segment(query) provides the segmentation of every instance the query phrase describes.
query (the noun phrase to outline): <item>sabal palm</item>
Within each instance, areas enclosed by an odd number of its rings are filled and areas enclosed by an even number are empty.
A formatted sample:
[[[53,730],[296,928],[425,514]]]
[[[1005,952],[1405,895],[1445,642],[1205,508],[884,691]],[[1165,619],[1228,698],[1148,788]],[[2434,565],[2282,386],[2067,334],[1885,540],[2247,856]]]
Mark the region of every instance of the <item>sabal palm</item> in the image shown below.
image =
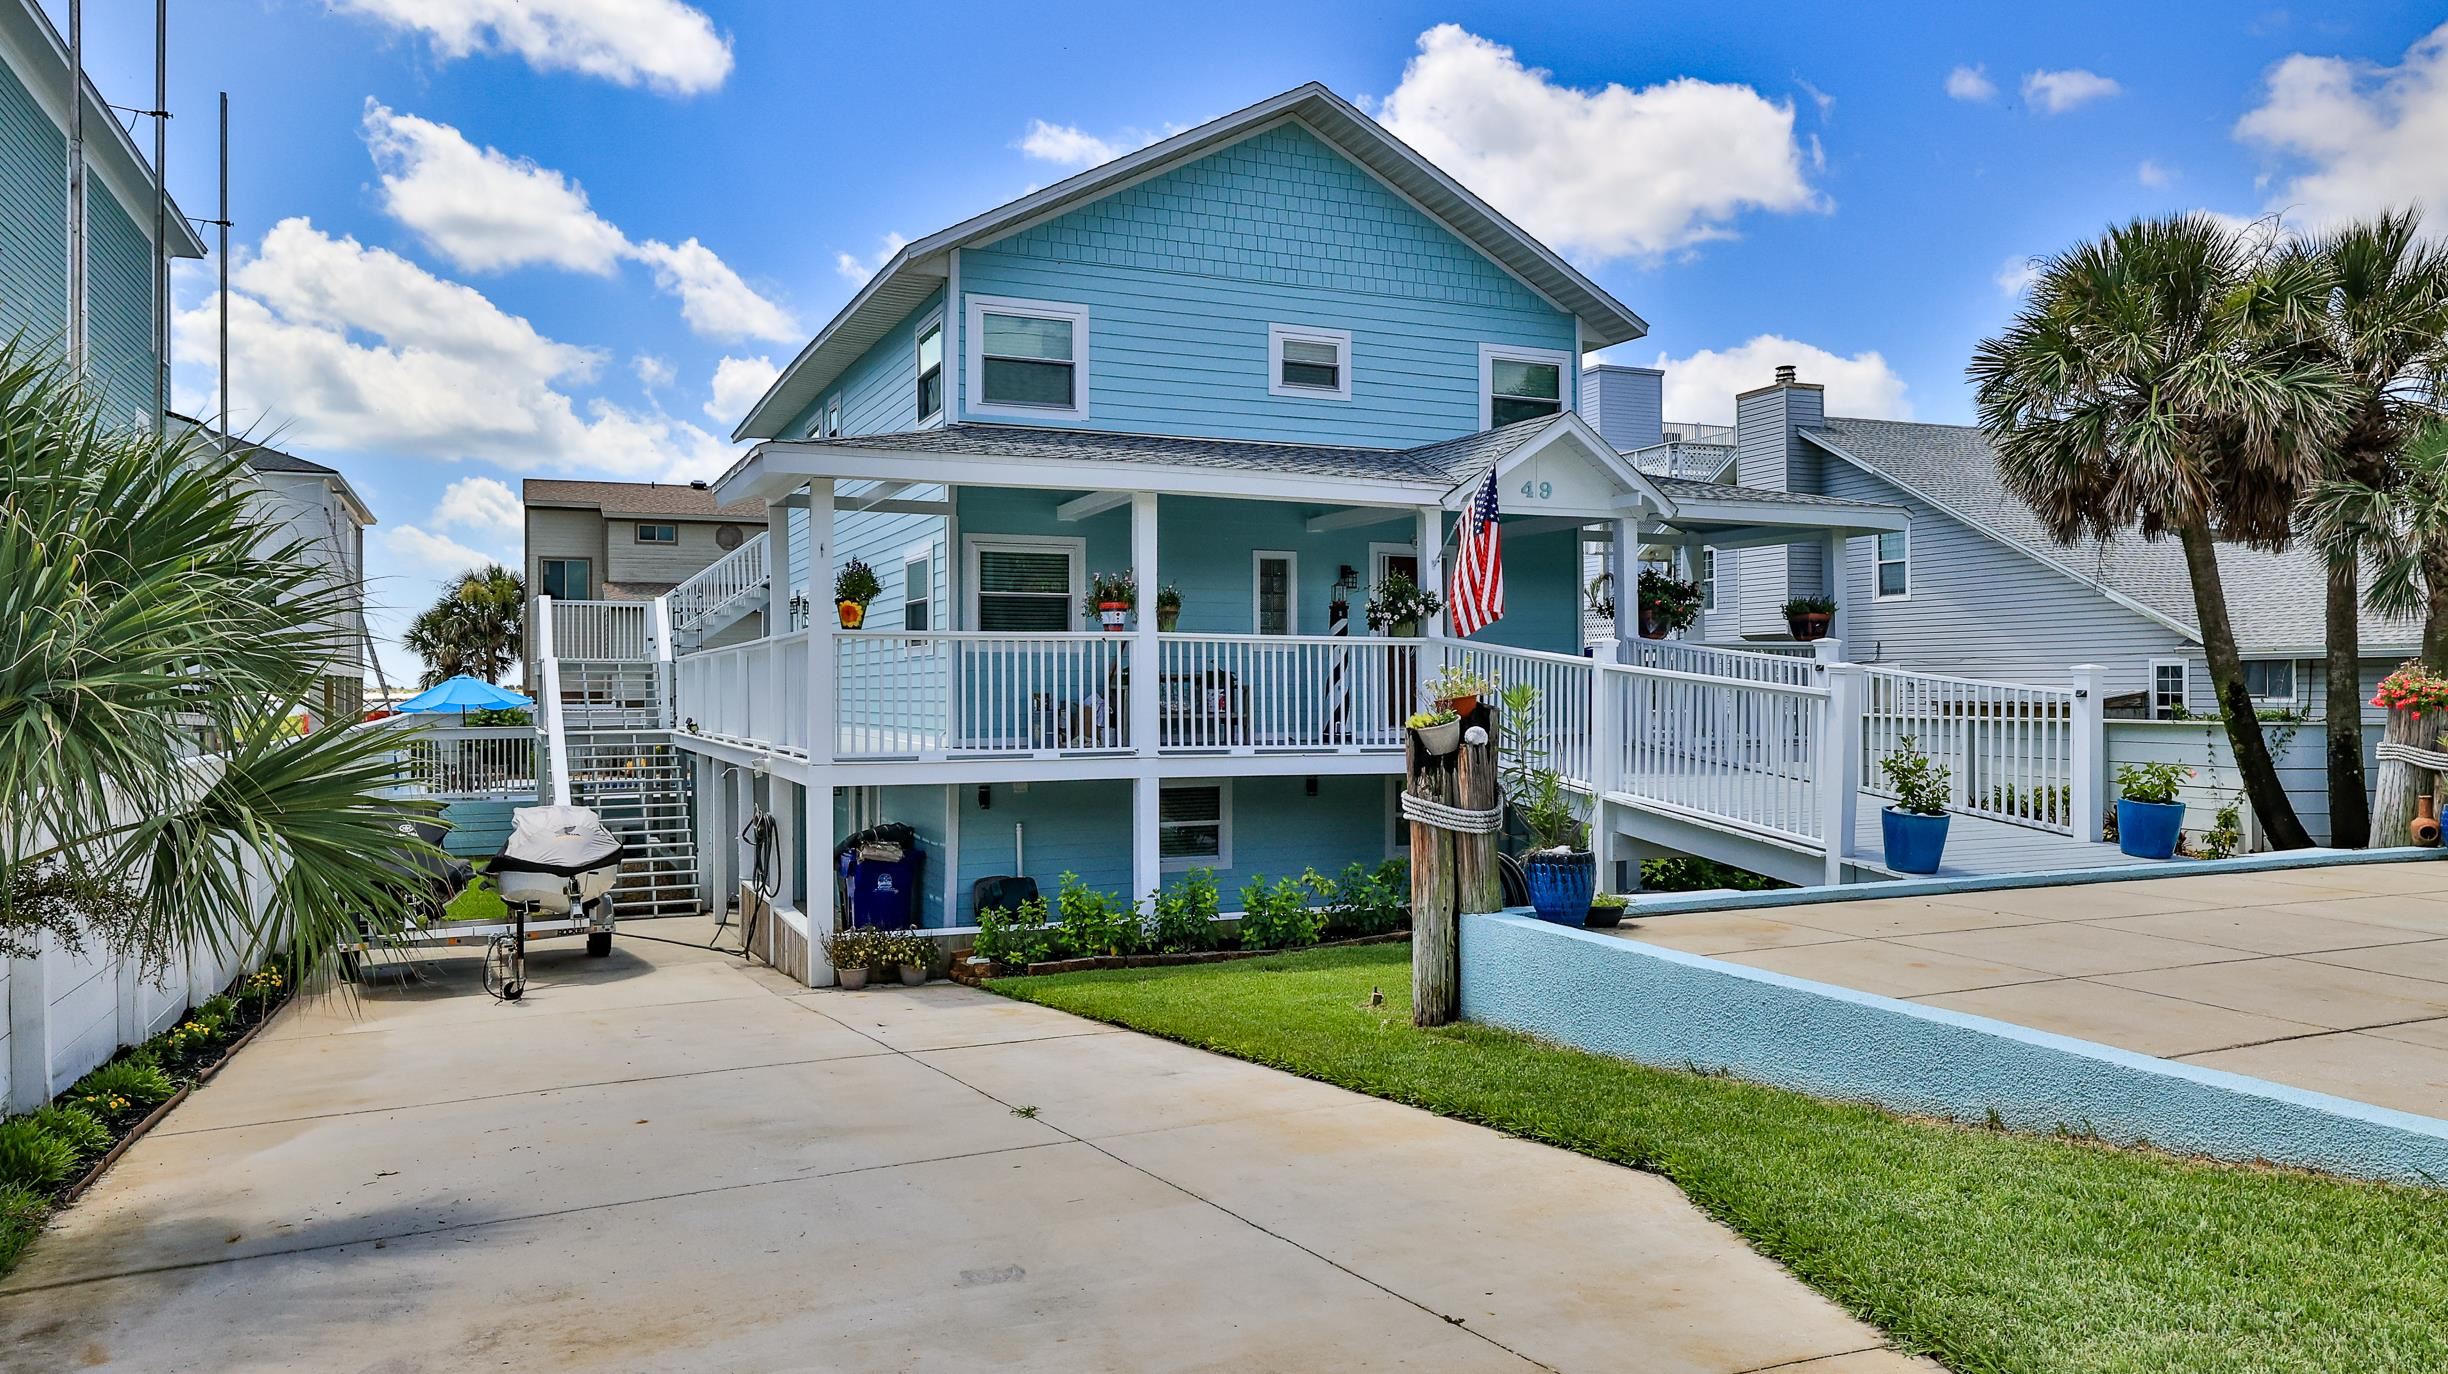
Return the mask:
[[[2434,419],[2411,439],[2395,458],[2392,484],[2384,488],[2349,482],[2326,483],[2315,495],[2313,518],[2327,528],[2354,530],[2372,552],[2373,572],[2366,600],[2384,614],[2422,617],[2422,658],[2433,667],[2448,671],[2448,420]]]
[[[496,563],[468,570],[446,584],[436,602],[416,616],[403,638],[404,644],[427,664],[424,679],[426,686],[465,672],[495,683],[519,658],[524,588],[517,574]]]
[[[12,895],[37,872],[64,865],[136,888],[134,925],[122,933],[149,958],[197,947],[252,957],[283,950],[301,976],[323,961],[345,934],[395,930],[409,914],[401,869],[433,851],[399,832],[430,809],[380,795],[394,776],[391,746],[375,732],[343,729],[297,737],[287,717],[346,643],[342,597],[304,545],[271,546],[273,526],[250,505],[242,457],[222,457],[189,437],[103,429],[90,402],[65,375],[14,344],[0,344],[0,927],[25,928]],[[247,871],[268,876],[268,893],[249,892]],[[199,740],[221,751],[199,757]]]
[[[2002,478],[2057,539],[2175,536],[2184,554],[2202,641],[2238,767],[2264,833],[2280,849],[2310,843],[2281,785],[2245,683],[2215,550],[2221,537],[2275,548],[2290,538],[2292,508],[2318,474],[2320,447],[2337,428],[2345,389],[2337,373],[2300,345],[2322,301],[2322,273],[2199,214],[2131,222],[2044,262],[2022,310],[2001,335],[1980,344],[1970,368],[1981,424],[1997,448]]]
[[[2362,756],[2359,591],[2362,560],[2371,552],[2364,539],[2366,506],[2355,495],[2384,493],[2398,486],[2397,456],[2438,410],[2442,371],[2448,368],[2448,248],[2421,240],[2419,213],[2408,208],[2333,229],[2295,250],[2330,280],[2325,305],[2306,343],[2348,382],[2347,415],[2325,457],[2326,499],[2307,506],[2305,523],[2319,545],[2325,562],[2325,702],[2332,844],[2357,848],[2368,841],[2370,821]]]

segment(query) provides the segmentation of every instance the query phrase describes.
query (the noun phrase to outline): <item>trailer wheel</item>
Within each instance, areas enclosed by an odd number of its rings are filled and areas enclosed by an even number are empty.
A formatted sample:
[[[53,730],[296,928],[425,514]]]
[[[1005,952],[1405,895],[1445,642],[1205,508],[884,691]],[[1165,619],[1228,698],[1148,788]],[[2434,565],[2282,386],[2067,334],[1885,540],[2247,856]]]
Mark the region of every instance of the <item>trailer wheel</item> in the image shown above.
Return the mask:
[[[586,953],[588,957],[595,958],[607,957],[611,952],[613,931],[589,931],[587,935]]]

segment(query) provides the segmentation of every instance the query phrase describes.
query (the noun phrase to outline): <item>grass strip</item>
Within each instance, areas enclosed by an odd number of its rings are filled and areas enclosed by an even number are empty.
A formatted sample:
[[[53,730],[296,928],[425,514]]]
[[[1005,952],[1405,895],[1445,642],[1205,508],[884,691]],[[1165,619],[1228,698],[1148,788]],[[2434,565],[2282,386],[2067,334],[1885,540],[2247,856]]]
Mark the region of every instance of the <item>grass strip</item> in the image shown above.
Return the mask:
[[[1848,1310],[1959,1371],[2214,1374],[2448,1370],[2448,1193],[2225,1165],[1916,1119],[1724,1077],[1656,1069],[1478,1025],[1420,1031],[1409,1024],[1409,949],[1389,946],[1314,951],[1233,963],[997,980],[993,990],[1667,1176],[1704,1209]]]

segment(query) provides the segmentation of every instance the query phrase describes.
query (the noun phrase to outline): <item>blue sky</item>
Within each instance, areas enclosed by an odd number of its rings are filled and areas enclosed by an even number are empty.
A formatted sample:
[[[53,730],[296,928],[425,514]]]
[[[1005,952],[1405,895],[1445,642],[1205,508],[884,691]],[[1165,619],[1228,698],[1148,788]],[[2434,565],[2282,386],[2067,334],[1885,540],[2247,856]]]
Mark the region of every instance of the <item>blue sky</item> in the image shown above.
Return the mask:
[[[525,475],[691,476],[720,468],[731,421],[764,375],[839,307],[894,235],[916,237],[1123,149],[1313,78],[1364,104],[1643,313],[1654,332],[1612,356],[1670,367],[1670,415],[1713,419],[1779,360],[1829,382],[1831,410],[1965,421],[1964,359],[2015,307],[2013,266],[2132,214],[2197,208],[2315,223],[2390,199],[2448,200],[2448,33],[2437,5],[1700,6],[1102,5],[725,3],[721,0],[173,0],[171,186],[190,215],[212,213],[213,93],[231,90],[240,306],[236,418],[346,472],[383,520],[368,542],[380,600],[413,609],[457,560],[517,551],[505,495]],[[138,105],[150,94],[150,4],[88,0],[89,66],[112,100]],[[200,313],[181,317],[180,399],[210,406],[210,345]],[[181,273],[181,309],[207,306],[209,270]]]

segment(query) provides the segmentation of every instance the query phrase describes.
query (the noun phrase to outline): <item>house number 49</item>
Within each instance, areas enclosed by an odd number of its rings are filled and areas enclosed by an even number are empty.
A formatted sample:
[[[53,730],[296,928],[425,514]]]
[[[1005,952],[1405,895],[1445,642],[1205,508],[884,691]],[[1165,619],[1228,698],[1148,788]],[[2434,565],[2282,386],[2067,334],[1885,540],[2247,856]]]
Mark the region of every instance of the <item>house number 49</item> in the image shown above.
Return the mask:
[[[1547,481],[1532,482],[1525,480],[1520,487],[1520,494],[1525,497],[1540,500],[1552,499],[1552,483]]]

